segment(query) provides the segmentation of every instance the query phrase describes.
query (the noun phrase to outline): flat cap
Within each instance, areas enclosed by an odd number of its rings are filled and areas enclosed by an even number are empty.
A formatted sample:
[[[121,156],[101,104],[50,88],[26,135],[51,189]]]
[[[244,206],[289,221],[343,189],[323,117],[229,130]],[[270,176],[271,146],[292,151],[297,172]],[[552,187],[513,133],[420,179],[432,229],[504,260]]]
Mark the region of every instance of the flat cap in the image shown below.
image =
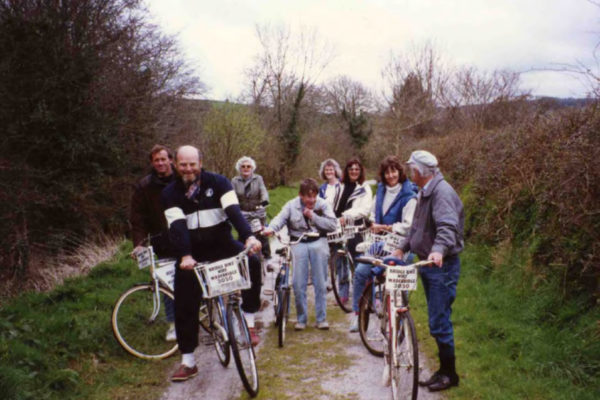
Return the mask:
[[[427,151],[423,150],[418,150],[412,152],[409,159],[406,164],[416,163],[422,165],[426,167],[437,167],[438,163],[437,159],[434,155]]]

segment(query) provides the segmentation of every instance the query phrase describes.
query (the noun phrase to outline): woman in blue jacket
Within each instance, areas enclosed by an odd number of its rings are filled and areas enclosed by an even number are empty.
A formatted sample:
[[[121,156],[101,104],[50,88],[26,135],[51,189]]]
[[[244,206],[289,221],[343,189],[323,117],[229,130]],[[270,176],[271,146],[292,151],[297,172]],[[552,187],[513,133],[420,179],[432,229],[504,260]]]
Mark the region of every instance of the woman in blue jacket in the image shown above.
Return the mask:
[[[417,186],[407,178],[400,162],[396,156],[388,156],[381,162],[378,174],[380,179],[373,204],[370,219],[372,221],[371,230],[374,233],[392,232],[405,237],[410,229],[416,205]],[[350,332],[358,332],[358,317],[359,307],[358,303],[370,274],[371,265],[359,263],[356,267],[353,284],[353,300],[352,307],[355,314],[351,322]]]

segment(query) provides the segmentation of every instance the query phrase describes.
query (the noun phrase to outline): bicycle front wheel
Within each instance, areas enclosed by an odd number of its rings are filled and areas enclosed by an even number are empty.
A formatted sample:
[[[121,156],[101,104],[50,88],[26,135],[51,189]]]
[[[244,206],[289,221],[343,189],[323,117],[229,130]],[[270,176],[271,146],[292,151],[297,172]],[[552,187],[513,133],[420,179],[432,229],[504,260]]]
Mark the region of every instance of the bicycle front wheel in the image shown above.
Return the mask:
[[[210,332],[213,339],[216,352],[220,362],[223,366],[227,367],[230,361],[230,347],[223,307],[222,303],[217,299],[207,299],[206,304],[210,314]]]
[[[384,303],[382,287],[376,287],[373,292],[373,283],[369,282],[366,286],[359,303],[359,308],[358,323],[361,340],[369,352],[374,355],[379,357],[383,357],[386,341],[385,336],[387,329],[387,325],[383,313]]]
[[[336,251],[330,259],[330,266],[329,264],[332,287],[336,301],[340,307],[344,312],[349,313],[352,311],[352,297],[353,283],[354,267],[352,259],[349,253]]]
[[[177,342],[165,341],[165,335],[169,327],[169,323],[166,318],[165,307],[161,302],[160,293],[174,300],[173,292],[160,286],[158,295],[153,284],[142,284],[130,288],[119,297],[113,309],[111,321],[113,333],[116,339],[123,348],[132,355],[144,359],[163,359],[170,356],[178,350]]]
[[[278,331],[278,341],[279,347],[283,347],[285,340],[286,331],[288,315],[290,298],[290,293],[289,289],[282,289],[282,299],[280,305],[279,312],[277,317]]]
[[[418,373],[419,367],[418,352],[418,348],[415,325],[410,313],[407,311],[398,315],[396,319],[397,327],[397,334],[395,340],[395,349],[391,349],[392,360],[389,364],[393,399],[409,399],[416,400],[418,393]]]
[[[252,347],[249,331],[241,310],[237,304],[234,306],[229,304],[227,310],[228,331],[231,348],[237,369],[243,384],[246,390],[252,398],[258,394],[258,388],[259,384],[254,351]]]

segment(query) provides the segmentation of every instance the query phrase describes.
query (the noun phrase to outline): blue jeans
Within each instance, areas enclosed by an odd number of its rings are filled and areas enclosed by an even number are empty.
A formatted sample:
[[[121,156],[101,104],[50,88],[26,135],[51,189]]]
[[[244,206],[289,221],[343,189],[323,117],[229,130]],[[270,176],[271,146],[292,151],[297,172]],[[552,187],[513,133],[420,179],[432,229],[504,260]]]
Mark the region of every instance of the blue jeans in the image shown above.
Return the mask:
[[[165,309],[166,317],[167,322],[172,323],[174,323],[175,319],[174,302],[175,301],[165,295],[163,295],[163,301]]]
[[[353,290],[352,309],[355,313],[359,313],[359,301],[362,295],[366,285],[366,283],[371,276],[371,271],[372,265],[368,264],[360,263],[355,268],[353,283]]]
[[[307,298],[306,293],[308,281],[309,265],[310,265],[311,276],[315,294],[315,310],[317,323],[326,321],[326,272],[329,255],[329,247],[325,238],[322,238],[313,242],[299,243],[292,246],[293,262],[293,273],[292,277],[297,317],[299,323],[307,324]]]
[[[443,258],[443,267],[432,266],[421,267],[419,271],[423,285],[427,301],[429,321],[429,328],[431,336],[434,337],[439,346],[440,343],[450,346],[454,348],[453,326],[450,319],[452,310],[451,307],[456,296],[456,289],[460,274],[460,260],[457,254]]]

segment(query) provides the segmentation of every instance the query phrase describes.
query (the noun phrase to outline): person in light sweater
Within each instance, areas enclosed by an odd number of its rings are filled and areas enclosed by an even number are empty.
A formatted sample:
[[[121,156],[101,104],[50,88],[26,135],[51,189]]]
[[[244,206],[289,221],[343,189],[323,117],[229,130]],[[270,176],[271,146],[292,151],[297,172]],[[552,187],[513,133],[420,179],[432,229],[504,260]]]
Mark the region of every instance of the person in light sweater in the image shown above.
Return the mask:
[[[404,237],[408,234],[411,226],[416,205],[417,186],[406,177],[402,166],[398,158],[394,156],[388,156],[380,163],[379,174],[380,182],[377,189],[370,218],[372,222],[371,229],[373,233],[392,232]],[[356,266],[353,284],[353,297],[352,308],[355,314],[351,322],[349,331],[358,332],[358,323],[359,301],[366,285],[366,281],[370,278],[372,265],[360,263]]]

